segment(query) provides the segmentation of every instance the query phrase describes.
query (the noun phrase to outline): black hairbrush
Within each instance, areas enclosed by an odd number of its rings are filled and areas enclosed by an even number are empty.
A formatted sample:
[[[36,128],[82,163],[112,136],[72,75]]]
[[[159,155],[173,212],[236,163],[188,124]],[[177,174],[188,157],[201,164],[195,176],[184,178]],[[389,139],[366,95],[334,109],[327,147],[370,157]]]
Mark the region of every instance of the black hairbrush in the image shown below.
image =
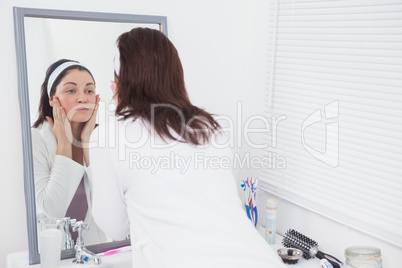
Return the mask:
[[[323,252],[319,251],[318,247],[318,243],[310,238],[292,229],[289,229],[284,236],[282,242],[282,246],[289,248],[295,248],[300,249],[303,253],[303,258],[308,259],[316,257],[320,259],[325,258],[332,264],[334,268],[340,268],[343,263],[336,258],[330,255]]]

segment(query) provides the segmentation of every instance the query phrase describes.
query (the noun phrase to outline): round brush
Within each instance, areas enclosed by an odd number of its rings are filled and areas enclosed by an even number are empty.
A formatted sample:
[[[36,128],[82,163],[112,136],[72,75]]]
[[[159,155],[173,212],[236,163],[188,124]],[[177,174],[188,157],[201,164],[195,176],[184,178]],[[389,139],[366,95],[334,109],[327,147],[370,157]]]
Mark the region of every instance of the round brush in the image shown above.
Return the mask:
[[[282,246],[289,248],[295,248],[300,249],[303,253],[303,258],[308,259],[316,257],[320,259],[326,259],[332,264],[334,268],[340,268],[343,263],[336,258],[326,253],[319,251],[318,247],[318,243],[312,239],[292,229],[289,229],[284,236],[282,242]]]

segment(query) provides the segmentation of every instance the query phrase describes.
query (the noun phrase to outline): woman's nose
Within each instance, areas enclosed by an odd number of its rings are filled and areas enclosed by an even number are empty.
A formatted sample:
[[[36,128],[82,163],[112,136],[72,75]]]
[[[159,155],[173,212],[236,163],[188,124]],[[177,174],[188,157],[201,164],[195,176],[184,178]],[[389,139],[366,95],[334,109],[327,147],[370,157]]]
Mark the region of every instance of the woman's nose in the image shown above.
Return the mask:
[[[78,97],[77,101],[81,103],[83,103],[87,102],[87,97],[85,93],[81,91],[77,94],[79,94]]]

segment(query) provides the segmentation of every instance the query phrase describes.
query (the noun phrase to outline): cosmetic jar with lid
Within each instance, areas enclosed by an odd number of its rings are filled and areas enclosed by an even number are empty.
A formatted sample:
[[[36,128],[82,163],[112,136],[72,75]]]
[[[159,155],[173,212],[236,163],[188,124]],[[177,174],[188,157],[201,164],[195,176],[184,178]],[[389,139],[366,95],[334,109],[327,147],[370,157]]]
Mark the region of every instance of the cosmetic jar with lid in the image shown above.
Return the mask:
[[[345,268],[382,268],[381,250],[378,248],[366,246],[353,246],[355,247],[350,247],[345,250],[345,254],[346,262]]]

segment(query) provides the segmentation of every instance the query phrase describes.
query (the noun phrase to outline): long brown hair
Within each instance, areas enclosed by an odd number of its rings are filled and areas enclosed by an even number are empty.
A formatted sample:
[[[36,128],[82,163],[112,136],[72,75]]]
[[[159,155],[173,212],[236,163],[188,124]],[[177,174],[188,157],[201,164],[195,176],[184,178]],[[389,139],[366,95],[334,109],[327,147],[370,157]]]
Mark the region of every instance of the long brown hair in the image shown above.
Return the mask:
[[[159,31],[147,28],[135,28],[130,31],[122,34],[117,41],[120,54],[120,68],[117,82],[118,92],[117,90],[118,103],[115,114],[124,116],[124,119],[140,117],[148,121],[160,137],[179,140],[171,135],[170,128],[180,135],[180,139],[195,145],[203,144],[209,141],[211,134],[219,130],[220,126],[214,119],[210,113],[191,104],[185,86],[183,68],[177,50],[167,37]]]
[[[49,101],[50,97],[55,94],[57,85],[59,84],[62,78],[66,75],[69,70],[76,69],[82,71],[87,71],[91,76],[94,81],[95,81],[93,76],[90,71],[86,68],[80,65],[74,65],[67,68],[62,72],[60,74],[55,80],[50,91],[50,96],[48,95],[48,91],[47,87],[49,78],[52,73],[57,67],[66,62],[79,62],[72,60],[64,59],[60,59],[49,66],[46,72],[46,75],[41,87],[41,94],[39,106],[38,110],[39,114],[37,119],[33,125],[34,128],[37,128],[43,124],[46,120],[46,115],[53,119],[53,109],[50,105]]]

